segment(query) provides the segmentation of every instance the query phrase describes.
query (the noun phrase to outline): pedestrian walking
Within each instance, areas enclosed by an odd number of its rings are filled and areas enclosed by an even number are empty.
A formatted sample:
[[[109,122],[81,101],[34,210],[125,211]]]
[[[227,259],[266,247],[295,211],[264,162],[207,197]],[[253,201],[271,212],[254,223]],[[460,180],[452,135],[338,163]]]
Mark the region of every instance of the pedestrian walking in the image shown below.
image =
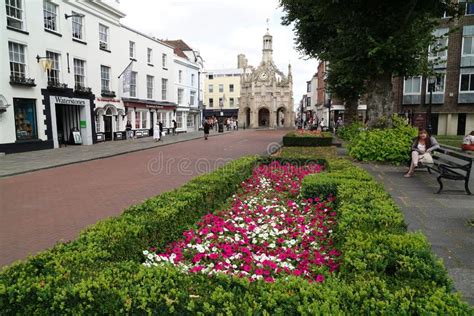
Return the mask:
[[[207,140],[208,138],[209,133],[210,129],[210,122],[209,124],[208,120],[205,120],[203,127],[204,133],[204,139]]]
[[[131,122],[128,119],[126,126],[126,132],[127,138],[128,140],[132,140],[133,138],[133,134]]]
[[[158,120],[155,124],[154,128],[153,129],[153,138],[155,141],[156,142],[160,141],[161,137],[160,126]]]
[[[163,134],[163,124],[160,120],[159,125],[159,126],[160,138],[161,138]]]
[[[177,124],[176,120],[174,120],[172,121],[173,127],[173,135],[176,135],[177,131]]]

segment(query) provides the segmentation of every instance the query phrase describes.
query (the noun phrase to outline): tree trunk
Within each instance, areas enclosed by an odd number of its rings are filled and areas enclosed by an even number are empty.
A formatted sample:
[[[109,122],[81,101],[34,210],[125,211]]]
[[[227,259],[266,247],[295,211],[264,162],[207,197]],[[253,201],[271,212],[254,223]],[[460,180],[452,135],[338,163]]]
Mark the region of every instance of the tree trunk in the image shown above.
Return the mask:
[[[350,100],[346,100],[345,102],[344,121],[344,125],[347,126],[355,122],[357,122],[358,118],[358,110],[357,112],[358,106],[358,101],[357,99],[354,99]]]
[[[391,125],[391,116],[393,112],[394,104],[394,98],[392,88],[392,74],[383,74],[368,80],[367,85],[367,114],[369,121],[369,126],[372,126],[378,122],[383,117],[387,118],[388,125]]]

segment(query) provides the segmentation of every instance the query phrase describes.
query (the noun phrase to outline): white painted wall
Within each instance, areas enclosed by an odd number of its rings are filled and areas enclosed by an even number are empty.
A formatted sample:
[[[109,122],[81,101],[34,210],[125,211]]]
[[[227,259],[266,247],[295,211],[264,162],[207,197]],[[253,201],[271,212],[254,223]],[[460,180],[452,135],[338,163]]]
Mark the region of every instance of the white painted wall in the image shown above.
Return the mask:
[[[168,84],[167,101],[176,102],[176,96],[174,82],[175,66],[173,52],[173,48],[159,41],[139,33],[120,24],[120,18],[125,15],[117,10],[117,3],[113,0],[107,0],[108,5],[101,5],[101,1],[91,2],[87,1],[67,1],[53,0],[58,6],[57,19],[59,36],[45,31],[43,19],[43,1],[37,0],[23,0],[25,17],[25,25],[24,29],[28,34],[7,29],[6,14],[4,3],[0,11],[0,74],[0,92],[11,105],[6,112],[0,114],[0,143],[12,143],[16,141],[13,102],[13,97],[36,99],[36,110],[38,133],[39,139],[46,140],[44,107],[42,103],[41,89],[47,88],[47,77],[46,73],[36,59],[36,55],[45,56],[47,50],[60,53],[60,82],[68,84],[69,88],[74,88],[74,74],[73,59],[78,58],[86,61],[85,77],[85,87],[90,87],[97,98],[101,98],[101,88],[100,65],[111,67],[111,80],[110,89],[116,92],[118,102],[123,95],[122,80],[117,77],[130,62],[129,51],[129,40],[134,41],[136,46],[136,57],[137,61],[133,66],[133,70],[137,72],[137,99],[147,99],[146,76],[150,75],[154,76],[154,101],[161,101],[161,78],[168,78]],[[8,45],[9,41],[27,45],[26,52],[27,78],[34,78],[36,82],[36,87],[19,87],[9,85],[10,79]],[[64,14],[72,14],[72,11],[83,14],[84,32],[83,40],[87,45],[72,40],[72,18],[65,20]],[[99,49],[99,23],[109,26],[109,47],[110,53]],[[147,48],[153,48],[153,66],[149,66],[147,62]],[[162,67],[162,53],[167,54],[168,63],[167,70]],[[96,101],[96,107],[104,107],[108,103]],[[115,107],[123,109],[123,102],[112,103]],[[69,53],[69,72],[68,65],[67,53]],[[196,92],[198,76],[196,72]],[[124,128],[126,120],[122,124],[121,128]]]

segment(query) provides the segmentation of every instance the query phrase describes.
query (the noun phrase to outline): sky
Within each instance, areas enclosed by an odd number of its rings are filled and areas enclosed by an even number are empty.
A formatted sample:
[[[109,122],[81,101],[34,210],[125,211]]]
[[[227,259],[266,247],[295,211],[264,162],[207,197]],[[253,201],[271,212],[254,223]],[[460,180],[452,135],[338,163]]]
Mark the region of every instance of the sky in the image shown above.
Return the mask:
[[[299,102],[302,96],[306,91],[306,83],[317,70],[317,60],[309,60],[295,49],[294,33],[291,27],[281,25],[282,10],[278,5],[278,0],[120,0],[120,8],[128,15],[121,21],[125,24],[146,34],[162,39],[182,39],[192,48],[199,51],[205,62],[205,69],[237,68],[237,55],[241,53],[245,54],[249,61],[249,65],[258,66],[261,60],[262,38],[267,28],[267,19],[269,19],[268,27],[273,38],[274,61],[278,68],[286,74],[288,70],[288,63],[292,64],[292,69],[294,86],[293,90],[295,104]]]

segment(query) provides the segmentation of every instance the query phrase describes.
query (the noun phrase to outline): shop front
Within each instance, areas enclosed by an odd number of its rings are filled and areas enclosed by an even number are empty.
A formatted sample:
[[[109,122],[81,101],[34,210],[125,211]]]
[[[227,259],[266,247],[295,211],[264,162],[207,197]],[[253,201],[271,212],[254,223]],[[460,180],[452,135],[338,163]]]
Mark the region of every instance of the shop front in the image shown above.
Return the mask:
[[[120,99],[106,98],[98,98],[96,101],[95,117],[96,125],[97,141],[101,142],[104,141],[121,140],[125,139],[126,119],[126,114]]]
[[[94,116],[94,108],[95,106],[94,97],[91,93],[87,94],[77,94],[71,89],[42,89],[44,100],[47,127],[46,136],[53,141],[54,148],[58,148],[62,146],[71,145],[93,145],[96,141],[96,136]]]
[[[172,120],[175,120],[176,104],[169,102],[159,102],[147,100],[133,100],[123,99],[124,105],[125,106],[126,120],[125,125],[128,120],[131,123],[134,134],[137,138],[152,136],[154,127],[157,122],[162,122],[164,129],[171,129],[173,126]]]

